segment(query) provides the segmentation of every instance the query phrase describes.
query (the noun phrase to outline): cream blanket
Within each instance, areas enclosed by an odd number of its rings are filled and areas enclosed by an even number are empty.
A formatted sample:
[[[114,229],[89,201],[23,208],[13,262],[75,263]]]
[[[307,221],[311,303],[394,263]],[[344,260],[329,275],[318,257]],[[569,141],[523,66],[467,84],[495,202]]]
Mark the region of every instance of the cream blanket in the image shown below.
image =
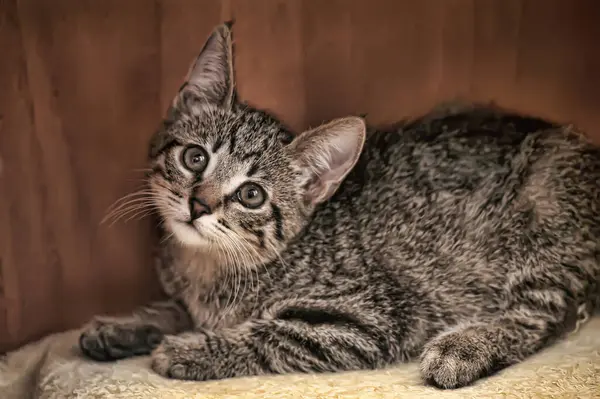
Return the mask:
[[[184,382],[161,378],[150,370],[148,358],[130,359],[114,363],[96,363],[82,358],[76,348],[78,330],[51,336],[7,355],[0,363],[0,399],[131,398],[260,398],[404,398],[412,397],[457,398],[522,398],[526,397],[579,398],[600,398],[600,317],[596,317],[576,334],[523,363],[507,369],[495,376],[481,381],[474,386],[453,391],[442,391],[422,385],[416,364],[404,364],[387,370],[344,373],[329,375],[295,375],[234,379],[211,382]]]

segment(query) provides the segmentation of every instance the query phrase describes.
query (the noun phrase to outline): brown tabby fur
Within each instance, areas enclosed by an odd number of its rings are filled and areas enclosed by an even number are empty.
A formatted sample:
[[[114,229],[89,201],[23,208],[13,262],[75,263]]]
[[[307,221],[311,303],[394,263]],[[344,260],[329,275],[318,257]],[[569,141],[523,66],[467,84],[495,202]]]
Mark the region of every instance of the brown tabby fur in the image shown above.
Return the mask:
[[[598,306],[600,273],[600,151],[568,129],[538,120],[479,107],[456,112],[436,113],[407,124],[391,132],[367,132],[362,118],[342,118],[294,137],[271,115],[240,103],[235,98],[230,25],[222,25],[212,33],[150,147],[149,199],[160,215],[166,229],[156,266],[169,300],[144,307],[125,317],[98,317],[89,324],[80,338],[81,350],[92,359],[107,360],[151,353],[154,371],[178,379],[205,380],[272,373],[321,372],[379,368],[419,358],[424,381],[443,388],[458,388],[527,358],[570,332]],[[201,146],[210,158],[205,170],[194,174],[183,163],[182,152],[191,144]],[[245,207],[239,196],[240,187],[249,181],[260,185],[267,199],[256,210]],[[197,218],[191,217],[190,206],[201,202],[210,211]]]

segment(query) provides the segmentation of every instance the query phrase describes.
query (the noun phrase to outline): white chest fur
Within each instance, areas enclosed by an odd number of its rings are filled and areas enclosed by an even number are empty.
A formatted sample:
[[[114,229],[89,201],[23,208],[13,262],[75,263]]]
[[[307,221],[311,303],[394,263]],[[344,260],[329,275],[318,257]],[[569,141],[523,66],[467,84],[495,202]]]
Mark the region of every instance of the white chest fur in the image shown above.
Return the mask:
[[[158,268],[160,279],[166,293],[172,297],[180,299],[186,306],[194,322],[195,328],[203,328],[216,329],[232,326],[242,321],[236,308],[234,298],[234,292],[228,293],[220,283],[219,278],[220,274],[217,261],[212,257],[201,251],[177,245],[173,245],[170,249],[170,262]]]

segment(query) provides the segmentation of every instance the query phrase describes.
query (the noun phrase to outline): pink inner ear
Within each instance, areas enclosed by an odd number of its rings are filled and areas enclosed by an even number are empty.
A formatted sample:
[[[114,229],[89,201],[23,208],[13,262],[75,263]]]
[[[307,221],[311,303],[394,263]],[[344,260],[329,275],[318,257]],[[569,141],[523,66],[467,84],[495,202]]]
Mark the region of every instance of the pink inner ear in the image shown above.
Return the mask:
[[[312,171],[313,177],[307,187],[307,196],[309,201],[314,204],[325,201],[333,195],[340,184],[355,164],[361,151],[364,142],[365,130],[364,122],[358,118],[347,118],[336,121],[307,133],[305,137],[301,137],[298,139],[305,142],[301,145],[305,166]]]
[[[314,205],[325,201],[331,197],[335,192],[339,186],[340,182],[336,183],[331,183],[327,184],[320,180],[316,180],[314,184],[310,186],[307,192],[307,196],[309,201]]]
[[[314,204],[322,202],[331,197],[337,189],[340,183],[350,170],[353,164],[354,163],[341,161],[336,166],[335,162],[335,155],[332,160],[333,162],[328,165],[329,167],[320,171],[308,188],[308,194],[311,198],[311,200]]]
[[[213,32],[206,42],[201,52],[188,71],[186,82],[174,100],[173,105],[177,106],[181,101],[185,106],[185,93],[190,98],[200,104],[189,108],[195,112],[201,112],[203,105],[230,106],[233,98],[234,82],[232,59],[231,33],[227,25],[222,25]]]

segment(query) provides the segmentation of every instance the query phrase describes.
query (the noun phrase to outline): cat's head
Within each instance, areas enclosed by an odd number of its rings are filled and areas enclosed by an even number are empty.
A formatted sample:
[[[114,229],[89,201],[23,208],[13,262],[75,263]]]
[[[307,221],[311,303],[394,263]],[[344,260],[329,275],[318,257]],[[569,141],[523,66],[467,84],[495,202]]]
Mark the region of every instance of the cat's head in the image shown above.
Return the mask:
[[[336,120],[312,130],[293,136],[274,116],[238,103],[235,94],[230,25],[225,24],[215,29],[188,73],[186,81],[177,94],[161,128],[152,139],[150,154],[152,171],[149,180],[153,198],[168,232],[181,243],[215,255],[223,262],[242,263],[248,266],[273,259],[306,224],[316,205],[330,198],[357,160],[365,141],[365,123],[360,117],[350,117]]]

